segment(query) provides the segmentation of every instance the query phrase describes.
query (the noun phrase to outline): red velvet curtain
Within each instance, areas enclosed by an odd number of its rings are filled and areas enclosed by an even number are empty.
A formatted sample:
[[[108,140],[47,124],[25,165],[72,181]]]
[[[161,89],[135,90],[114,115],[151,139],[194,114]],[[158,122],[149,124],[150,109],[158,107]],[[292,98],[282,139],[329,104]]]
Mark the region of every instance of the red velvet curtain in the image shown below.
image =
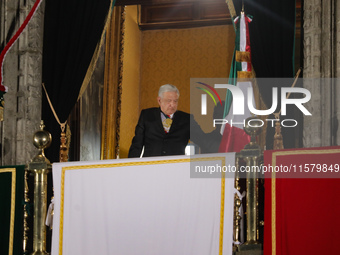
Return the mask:
[[[293,150],[269,151],[264,152],[265,165],[278,166],[284,166],[292,171],[289,173],[275,173],[276,178],[269,178],[265,180],[265,208],[264,241],[264,255],[334,254],[338,254],[338,247],[337,242],[340,238],[340,218],[337,216],[340,209],[339,195],[340,191],[340,173],[339,169],[340,147],[325,147],[321,148],[316,148]],[[320,166],[322,172],[318,173]],[[314,168],[312,173],[313,164]]]

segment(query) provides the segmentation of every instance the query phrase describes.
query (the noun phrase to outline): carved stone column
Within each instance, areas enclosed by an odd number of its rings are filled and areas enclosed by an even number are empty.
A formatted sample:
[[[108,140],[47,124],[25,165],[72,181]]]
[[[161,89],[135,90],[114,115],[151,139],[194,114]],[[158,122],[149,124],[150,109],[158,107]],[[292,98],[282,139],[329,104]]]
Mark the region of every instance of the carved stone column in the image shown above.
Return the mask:
[[[1,124],[1,142],[2,146],[1,157],[1,165],[18,164],[24,164],[32,158],[37,152],[31,142],[33,133],[39,125],[41,118],[41,91],[42,69],[43,28],[44,14],[44,0],[28,25],[19,38],[7,54],[4,64],[4,85],[8,87],[8,91],[5,95],[5,101],[4,120]],[[18,29],[25,19],[35,2],[34,0],[23,1],[17,0],[3,0],[1,3],[1,42],[4,46]]]
[[[336,87],[340,85],[333,80],[329,80],[325,83],[321,84],[316,78],[330,78],[337,77],[340,72],[340,66],[337,57],[340,51],[339,40],[340,30],[338,25],[340,20],[337,14],[340,14],[339,7],[336,0],[323,1],[319,0],[304,0],[304,78],[314,78],[312,82],[304,82],[304,86],[312,93],[312,100],[305,106],[310,110],[313,115],[312,117],[304,116],[304,132],[303,143],[304,147],[326,146],[339,144],[339,133],[337,125],[340,115],[340,108],[336,99],[340,94],[340,90]]]
[[[335,77],[340,78],[340,3],[336,2],[335,7],[335,26],[336,30],[335,39],[335,50],[336,48],[335,57],[336,61],[335,64],[336,68],[335,69],[336,72]],[[338,128],[336,137],[335,138],[336,145],[340,145],[340,133],[339,129],[340,111],[340,104],[338,100],[335,100],[335,106],[334,123],[337,127]],[[334,87],[334,98],[339,98],[340,94],[340,89],[339,84],[337,84],[339,85]]]

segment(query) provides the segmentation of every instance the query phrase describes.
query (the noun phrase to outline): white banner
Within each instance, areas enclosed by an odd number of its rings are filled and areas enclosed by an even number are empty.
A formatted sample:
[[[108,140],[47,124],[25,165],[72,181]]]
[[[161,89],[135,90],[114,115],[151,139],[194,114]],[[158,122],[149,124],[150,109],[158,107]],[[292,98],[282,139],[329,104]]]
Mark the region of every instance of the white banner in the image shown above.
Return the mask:
[[[127,159],[84,162],[54,163],[53,168],[54,196],[54,211],[52,245],[52,255],[96,254],[107,255],[182,255],[207,255],[232,254],[234,178],[190,178],[190,160],[196,160],[186,156],[175,156],[173,157],[157,157],[138,159]],[[219,162],[221,164],[234,164],[235,158],[234,152],[226,154],[212,154],[202,155],[205,161]]]

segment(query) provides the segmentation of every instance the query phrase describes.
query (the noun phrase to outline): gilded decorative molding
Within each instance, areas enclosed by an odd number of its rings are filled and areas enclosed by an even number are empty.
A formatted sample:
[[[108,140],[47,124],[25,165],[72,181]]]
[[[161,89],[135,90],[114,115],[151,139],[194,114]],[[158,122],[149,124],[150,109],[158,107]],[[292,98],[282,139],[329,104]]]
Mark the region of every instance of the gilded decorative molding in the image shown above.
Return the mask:
[[[125,7],[124,5],[121,9],[121,14],[120,12],[121,17],[120,30],[120,35],[119,56],[118,77],[117,98],[117,106],[116,127],[116,140],[115,153],[115,157],[118,158],[119,157],[120,143],[119,144],[120,138],[120,133],[121,113],[121,106],[122,100],[121,102],[122,94],[122,88],[123,68],[124,51],[124,47],[125,21]]]
[[[106,34],[105,63],[104,79],[103,100],[102,132],[101,147],[101,159],[111,159],[116,158],[119,152],[119,133],[120,127],[121,105],[122,79],[123,46],[124,24],[124,19],[125,11],[124,7],[118,6],[120,7],[115,7],[112,13],[111,21]]]
[[[16,169],[14,168],[2,168],[4,169],[0,169],[0,173],[11,173],[11,190],[10,209],[10,215],[9,234],[8,253],[8,255],[12,255],[13,254],[14,242],[14,234],[15,214],[15,210],[16,190]]]
[[[24,176],[24,204],[23,209],[24,213],[23,220],[23,254],[25,254],[29,251],[27,250],[28,238],[28,233],[29,229],[28,222],[28,214],[29,214],[28,210],[28,206],[30,201],[29,196],[28,177],[28,173],[27,169],[25,169]]]

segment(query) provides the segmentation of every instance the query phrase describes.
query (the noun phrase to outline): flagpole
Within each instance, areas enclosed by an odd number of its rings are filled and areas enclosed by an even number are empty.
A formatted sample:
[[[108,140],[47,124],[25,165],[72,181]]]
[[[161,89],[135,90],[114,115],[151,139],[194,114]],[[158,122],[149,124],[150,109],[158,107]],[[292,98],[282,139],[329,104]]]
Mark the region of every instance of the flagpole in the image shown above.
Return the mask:
[[[282,133],[281,132],[281,128],[279,120],[280,120],[281,108],[280,111],[278,113],[274,113],[275,118],[277,121],[275,124],[275,129],[273,145],[273,149],[276,150],[280,149],[284,149]],[[301,70],[301,68],[300,67],[295,76],[295,79],[291,87],[293,88],[298,80]],[[290,96],[291,92],[290,92],[286,95],[286,99],[288,99]]]

